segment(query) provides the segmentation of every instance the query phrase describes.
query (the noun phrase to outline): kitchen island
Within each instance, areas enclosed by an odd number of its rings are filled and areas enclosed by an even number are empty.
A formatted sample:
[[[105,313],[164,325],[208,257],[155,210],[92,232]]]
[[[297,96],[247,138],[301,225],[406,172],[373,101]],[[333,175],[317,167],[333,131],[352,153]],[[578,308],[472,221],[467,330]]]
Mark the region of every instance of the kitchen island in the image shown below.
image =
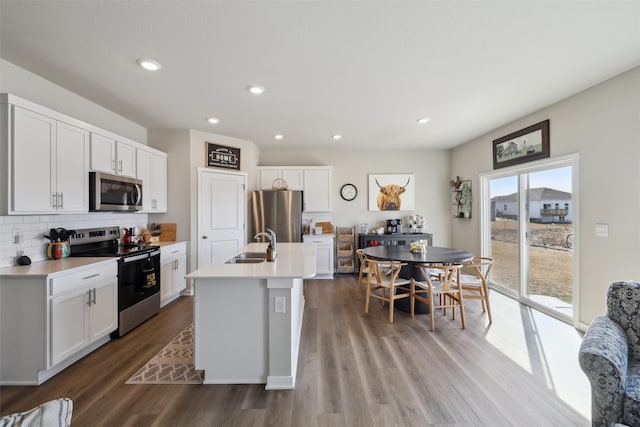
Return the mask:
[[[315,277],[316,261],[315,245],[311,243],[277,243],[275,262],[267,262],[227,264],[223,261],[212,263],[185,276],[194,281],[194,368],[204,371],[204,384],[266,384],[266,389],[290,389],[295,387],[297,363],[304,308],[303,279]],[[251,243],[239,252],[266,253],[267,243]]]

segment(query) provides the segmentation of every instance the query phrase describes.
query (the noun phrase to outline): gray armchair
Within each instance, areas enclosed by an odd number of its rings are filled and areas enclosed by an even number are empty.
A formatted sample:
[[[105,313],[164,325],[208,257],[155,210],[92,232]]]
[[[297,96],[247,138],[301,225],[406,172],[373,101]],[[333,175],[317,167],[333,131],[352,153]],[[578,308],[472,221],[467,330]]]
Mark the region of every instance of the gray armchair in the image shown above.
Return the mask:
[[[607,314],[595,318],[585,334],[579,352],[579,363],[591,383],[592,397],[592,426],[609,426],[619,423],[634,426],[640,425],[640,283],[631,281],[610,283],[607,293]]]

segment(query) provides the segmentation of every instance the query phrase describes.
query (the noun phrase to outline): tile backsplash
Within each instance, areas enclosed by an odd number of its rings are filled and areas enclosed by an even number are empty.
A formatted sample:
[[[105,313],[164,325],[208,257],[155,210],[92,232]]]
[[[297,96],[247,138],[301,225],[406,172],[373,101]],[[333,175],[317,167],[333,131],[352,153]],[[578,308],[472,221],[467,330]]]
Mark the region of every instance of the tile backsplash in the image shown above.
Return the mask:
[[[109,226],[132,227],[147,228],[148,214],[120,213],[110,213],[104,212],[78,215],[40,215],[18,216],[0,216],[0,268],[14,265],[18,250],[21,250],[35,262],[46,259],[46,249],[49,242],[44,236],[51,228],[82,229]],[[22,235],[22,243],[14,243],[14,235]]]

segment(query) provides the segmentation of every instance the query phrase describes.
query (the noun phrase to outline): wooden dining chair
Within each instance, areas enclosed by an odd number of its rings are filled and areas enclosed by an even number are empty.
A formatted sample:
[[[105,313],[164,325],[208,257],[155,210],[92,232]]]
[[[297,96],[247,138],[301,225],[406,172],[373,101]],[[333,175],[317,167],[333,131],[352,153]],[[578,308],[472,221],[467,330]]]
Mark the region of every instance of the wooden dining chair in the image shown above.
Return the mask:
[[[369,274],[369,269],[367,257],[364,253],[363,249],[357,249],[356,253],[359,259],[359,273],[357,295],[357,300],[361,299],[362,288],[367,285],[367,278]]]
[[[474,257],[472,261],[463,265],[460,277],[460,281],[464,299],[476,299],[481,300],[482,308],[483,312],[487,312],[490,324],[492,320],[489,298],[488,278],[494,262],[493,258],[485,257]]]
[[[435,309],[443,309],[445,315],[448,308],[452,308],[452,317],[455,321],[456,307],[460,312],[461,323],[463,330],[466,326],[464,312],[464,305],[462,293],[457,281],[457,277],[460,269],[459,265],[446,264],[444,265],[415,265],[425,280],[423,281],[412,279],[410,284],[411,296],[411,316],[414,317],[415,300],[421,301],[429,306],[431,332],[435,330]]]
[[[367,262],[369,269],[369,273],[367,276],[367,284],[364,313],[368,315],[369,309],[370,298],[376,298],[381,300],[384,306],[385,301],[389,303],[389,322],[393,324],[394,306],[394,300],[411,297],[410,280],[398,277],[401,269],[406,263],[395,262],[391,261],[381,261],[368,258]]]

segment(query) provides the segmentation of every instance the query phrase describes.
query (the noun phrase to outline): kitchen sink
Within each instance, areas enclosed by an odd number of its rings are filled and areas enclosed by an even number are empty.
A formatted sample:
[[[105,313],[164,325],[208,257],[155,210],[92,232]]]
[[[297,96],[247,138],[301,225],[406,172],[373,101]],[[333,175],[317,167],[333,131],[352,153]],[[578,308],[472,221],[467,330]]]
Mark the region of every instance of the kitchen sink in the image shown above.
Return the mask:
[[[232,258],[224,263],[231,264],[255,263],[260,263],[266,261],[266,253],[262,252],[244,252],[246,253],[241,253]]]

